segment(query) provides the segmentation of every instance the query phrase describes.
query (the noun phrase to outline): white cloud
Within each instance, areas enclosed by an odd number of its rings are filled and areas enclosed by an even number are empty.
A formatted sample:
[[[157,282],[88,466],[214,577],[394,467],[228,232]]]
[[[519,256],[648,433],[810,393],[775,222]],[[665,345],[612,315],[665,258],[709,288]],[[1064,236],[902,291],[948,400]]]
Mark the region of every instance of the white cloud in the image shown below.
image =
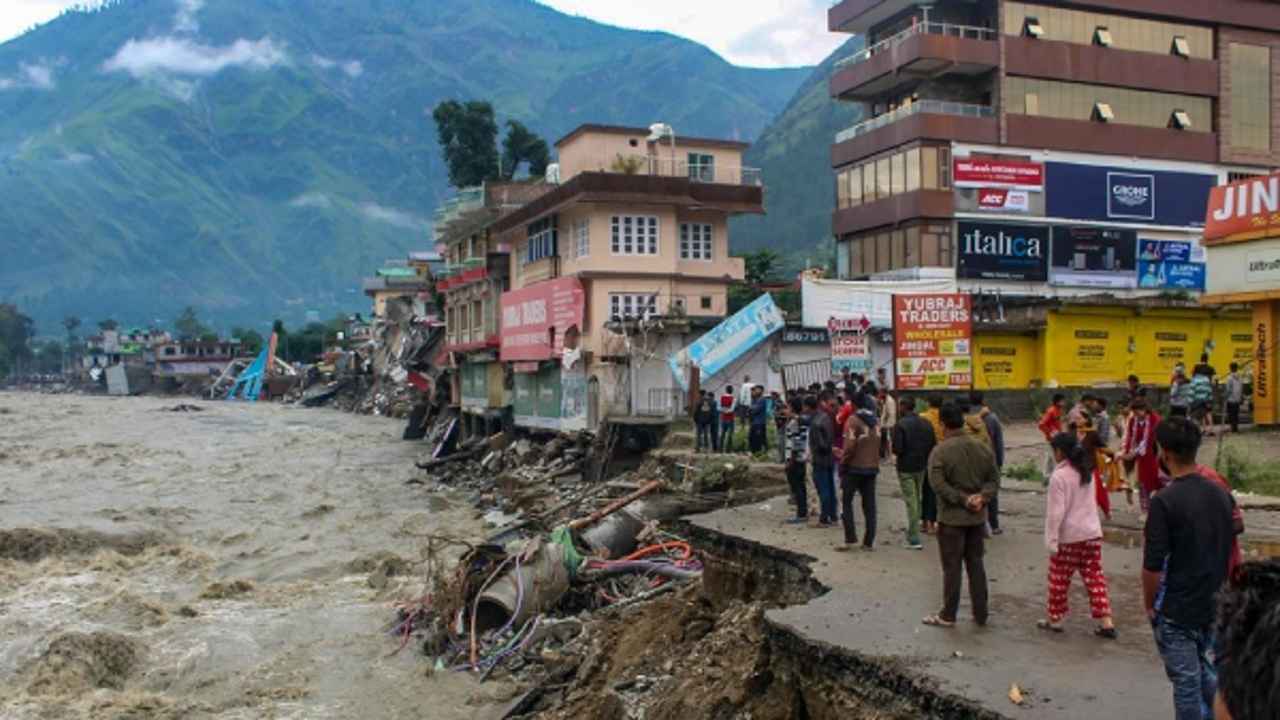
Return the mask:
[[[318,67],[325,70],[337,68],[350,77],[354,79],[362,75],[364,71],[362,63],[358,60],[349,60],[345,61],[332,59],[318,54],[313,54],[311,57],[312,62]]]
[[[424,230],[430,225],[425,219],[406,211],[384,206],[371,202],[366,202],[358,205],[358,211],[368,219],[409,230]]]
[[[131,39],[103,64],[104,71],[121,71],[137,77],[168,73],[191,76],[209,76],[231,67],[240,67],[256,70],[264,70],[287,62],[288,58],[283,46],[277,44],[269,37],[254,41],[239,39],[227,46],[219,47],[204,45],[188,39],[169,36],[161,36],[143,40]]]
[[[196,16],[204,4],[204,0],[177,0],[178,7],[174,19],[174,32],[195,34],[200,29]]]
[[[16,73],[12,75],[0,75],[0,90],[23,89],[52,90],[55,86],[54,68],[63,61],[41,60],[33,64],[19,63]]]
[[[329,197],[323,193],[306,193],[293,198],[289,203],[290,207],[301,208],[307,207],[326,208],[330,207],[332,203]]]
[[[59,159],[59,162],[69,165],[82,165],[93,161],[93,156],[85,153],[77,152],[69,152]]]
[[[538,0],[552,8],[621,27],[666,31],[704,44],[731,62],[744,66],[775,67],[818,64],[847,39],[847,35],[831,33],[827,30],[827,11],[831,4],[829,0],[754,0],[745,4],[740,0],[649,0],[639,3],[617,0],[606,2],[599,0]]]

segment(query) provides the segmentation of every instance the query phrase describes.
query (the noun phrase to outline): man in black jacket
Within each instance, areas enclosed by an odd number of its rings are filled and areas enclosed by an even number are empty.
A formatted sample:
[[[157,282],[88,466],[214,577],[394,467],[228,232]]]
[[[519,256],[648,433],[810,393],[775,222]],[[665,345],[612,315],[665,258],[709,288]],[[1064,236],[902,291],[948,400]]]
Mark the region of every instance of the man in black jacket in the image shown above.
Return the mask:
[[[921,509],[920,505],[929,456],[936,443],[935,434],[931,424],[916,414],[915,399],[905,398],[899,404],[899,418],[892,435],[893,452],[897,457],[897,469],[903,498],[908,518],[906,548],[918,550],[923,549],[920,532]]]
[[[833,449],[835,437],[835,425],[830,408],[830,394],[824,390],[820,399],[809,395],[805,400],[805,413],[810,419],[809,441],[813,480],[819,497],[820,507],[819,524],[823,526],[833,526],[837,518],[834,476],[834,458]]]

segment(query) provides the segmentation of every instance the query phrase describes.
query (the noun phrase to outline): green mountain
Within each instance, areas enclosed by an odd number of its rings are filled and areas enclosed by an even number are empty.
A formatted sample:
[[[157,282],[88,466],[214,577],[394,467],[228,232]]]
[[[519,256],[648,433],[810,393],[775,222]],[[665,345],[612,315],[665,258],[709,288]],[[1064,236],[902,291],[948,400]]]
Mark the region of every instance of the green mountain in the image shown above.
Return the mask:
[[[449,191],[430,113],[436,103],[447,98],[492,100],[501,120],[517,118],[552,141],[584,121],[623,124],[671,123],[678,132],[753,140],[794,93],[809,69],[762,70],[734,67],[701,45],[668,34],[625,30],[565,15],[529,0],[112,0],[94,11],[71,11],[0,46],[0,300],[13,300],[45,326],[67,314],[138,322],[170,318],[189,303],[220,324],[300,318],[309,309],[325,315],[366,306],[357,285],[383,261],[429,245],[429,216]]]
[[[848,41],[815,68],[780,115],[770,124],[746,154],[744,164],[762,169],[766,188],[766,215],[737,217],[731,228],[735,253],[769,248],[782,255],[789,269],[800,269],[807,259],[816,266],[834,258],[831,237],[831,218],[835,202],[834,176],[830,163],[830,149],[836,134],[861,118],[861,108],[855,104],[834,102],[829,96],[828,82],[837,61],[862,49],[863,41],[860,36]]]

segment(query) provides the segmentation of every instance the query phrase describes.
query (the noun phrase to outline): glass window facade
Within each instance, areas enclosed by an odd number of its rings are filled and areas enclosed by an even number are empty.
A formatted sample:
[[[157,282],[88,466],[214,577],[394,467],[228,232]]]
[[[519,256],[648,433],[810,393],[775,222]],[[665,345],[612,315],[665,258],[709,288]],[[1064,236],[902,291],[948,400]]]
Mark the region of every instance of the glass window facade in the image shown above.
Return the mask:
[[[837,174],[837,209],[845,209],[866,203],[924,189],[933,190],[950,189],[950,148],[916,147],[911,149],[897,152],[842,169]]]
[[[1037,18],[1044,31],[1041,39],[1089,45],[1095,43],[1095,36],[1099,27],[1105,28],[1112,41],[1110,48],[1164,54],[1171,54],[1175,37],[1184,38],[1191,58],[1210,59],[1214,57],[1213,31],[1210,27],[1133,18],[1109,14],[1038,5],[1021,2],[1006,2],[1003,32],[1009,35],[1021,35],[1027,17]]]
[[[837,243],[837,255],[838,271],[842,278],[856,278],[890,271],[927,266],[948,266],[954,262],[948,225],[915,222],[900,228],[871,232],[844,238]]]
[[[1228,48],[1230,68],[1230,147],[1250,150],[1271,151],[1271,137],[1272,85],[1271,51],[1270,47],[1231,43]]]
[[[1016,113],[1020,107],[1028,108],[1034,105],[1038,115],[1064,119],[1090,120],[1096,103],[1104,103],[1114,111],[1116,123],[1161,128],[1166,128],[1174,110],[1185,111],[1192,121],[1191,131],[1208,132],[1212,130],[1212,102],[1210,98],[1103,86],[1019,77],[1008,77],[1006,91],[1013,100],[1009,105],[1010,112]],[[1019,97],[1024,98],[1025,103],[1016,102]]]

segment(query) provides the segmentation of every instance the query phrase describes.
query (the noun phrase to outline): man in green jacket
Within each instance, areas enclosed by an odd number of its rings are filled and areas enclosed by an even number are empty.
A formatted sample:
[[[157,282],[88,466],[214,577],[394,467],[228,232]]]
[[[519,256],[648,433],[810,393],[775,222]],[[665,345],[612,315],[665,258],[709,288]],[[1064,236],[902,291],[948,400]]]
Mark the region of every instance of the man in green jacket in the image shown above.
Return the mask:
[[[978,625],[985,625],[988,618],[988,586],[983,560],[987,506],[995,496],[999,482],[999,472],[992,452],[966,432],[964,412],[956,405],[948,403],[939,412],[945,431],[944,440],[930,453],[928,479],[937,496],[939,519],[937,537],[944,577],[944,603],[941,613],[923,619],[926,625],[954,628],[960,599],[962,564],[968,575],[973,616]]]

